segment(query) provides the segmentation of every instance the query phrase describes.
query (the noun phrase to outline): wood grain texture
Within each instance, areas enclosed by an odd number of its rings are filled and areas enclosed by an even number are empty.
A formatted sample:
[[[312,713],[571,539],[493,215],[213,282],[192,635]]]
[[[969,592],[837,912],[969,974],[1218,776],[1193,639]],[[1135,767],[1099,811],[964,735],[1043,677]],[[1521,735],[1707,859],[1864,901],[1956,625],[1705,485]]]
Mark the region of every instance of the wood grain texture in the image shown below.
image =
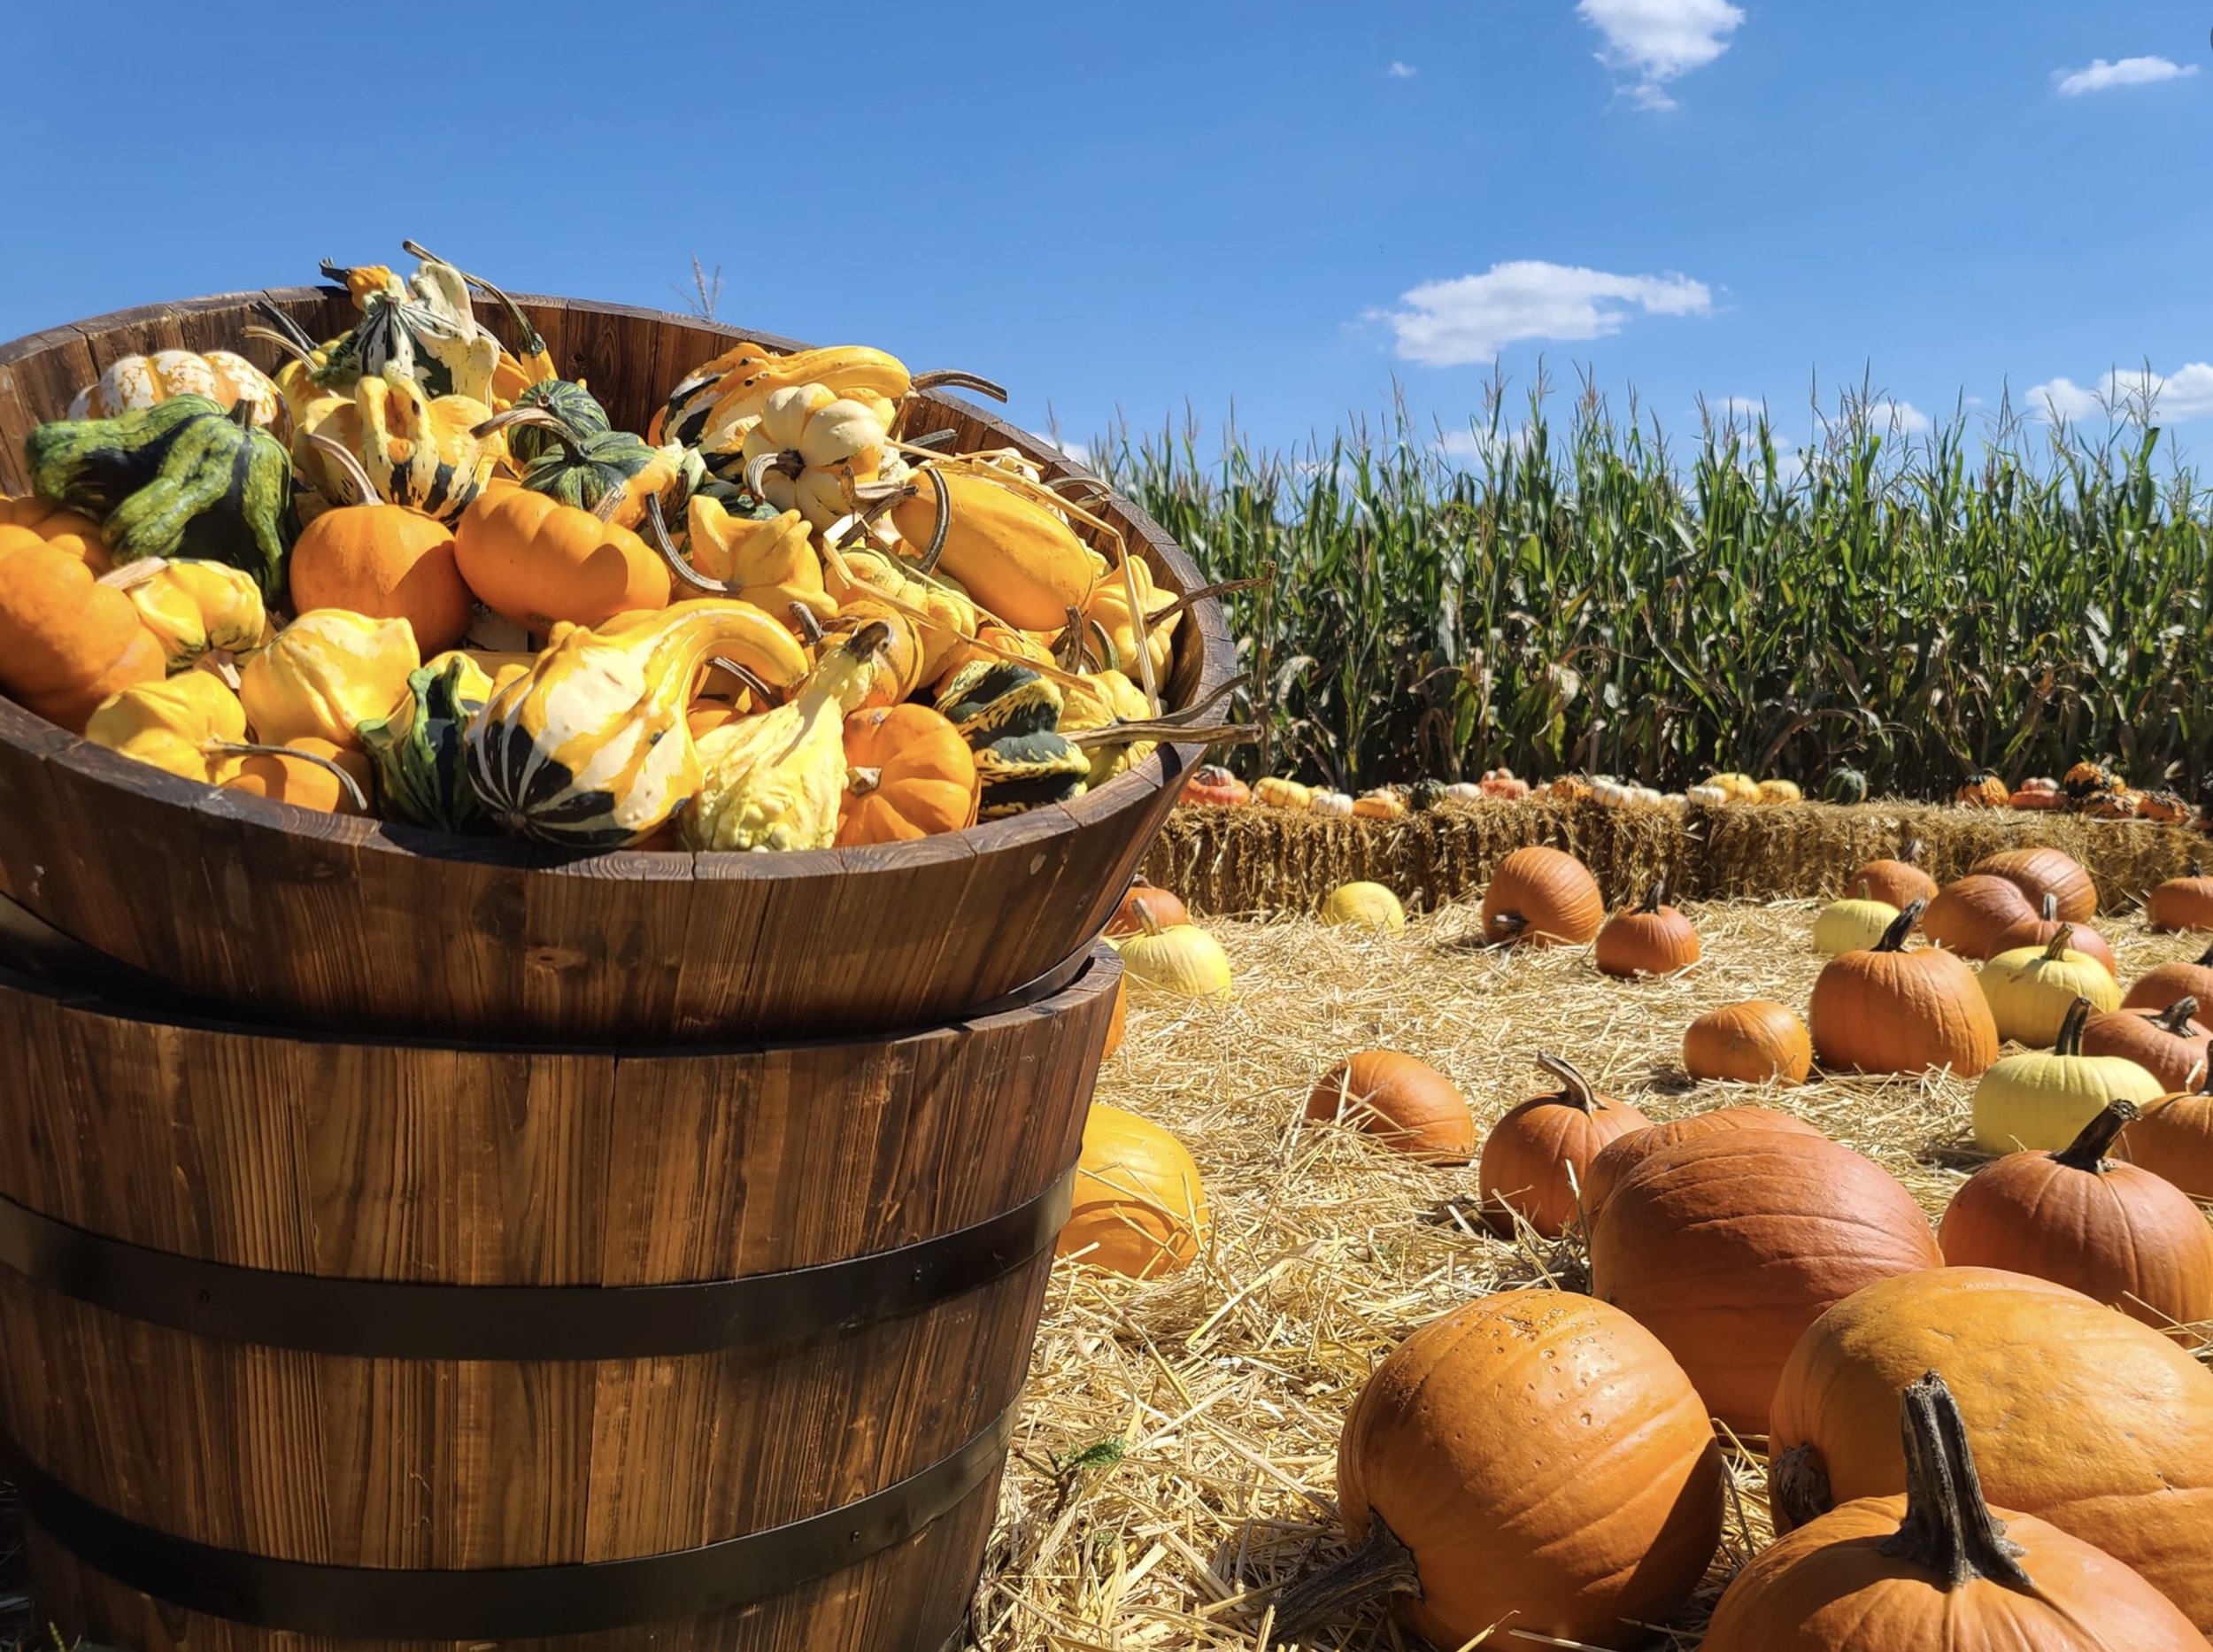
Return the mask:
[[[467,838],[310,811],[190,784],[91,746],[0,700],[0,887],[66,935],[196,993],[290,1022],[352,1031],[655,1046],[876,1031],[940,1021],[1036,981],[1097,934],[1162,822],[1199,748],[1174,745],[1076,802],[911,844],[778,854],[620,853],[578,859],[513,840]],[[227,295],[100,318],[0,346],[0,490],[20,490],[22,438],[109,361],[137,350],[228,343],[265,367],[276,365],[271,346],[238,336],[257,295]],[[586,377],[621,425],[640,429],[669,385],[742,335],[784,349],[790,342],[649,310],[523,296],[564,372]],[[927,392],[912,430],[957,429],[963,445],[1019,447],[1053,477],[1089,474],[1013,426],[954,398]],[[1206,601],[1181,626],[1166,703],[1188,705],[1232,674],[1232,652],[1217,605]],[[1101,510],[1168,591],[1195,589],[1200,575],[1156,525],[1118,498]],[[303,288],[266,294],[320,337],[343,329],[351,306],[336,289]]]
[[[289,1034],[135,1013],[12,977],[0,988],[0,1194],[47,1216],[134,1243],[237,1265],[336,1277],[459,1284],[626,1285],[744,1277],[888,1249],[981,1221],[1042,1193],[1075,1159],[1119,972],[1105,947],[1076,984],[1036,1006],[897,1038],[657,1053],[479,1048]],[[337,1564],[476,1569],[614,1559],[684,1549],[807,1517],[891,1485],[954,1452],[1015,1400],[1052,1261],[1048,1250],[991,1283],[903,1316],[806,1340],[679,1357],[526,1363],[343,1358],[212,1339],[123,1318],[0,1269],[0,1425],[45,1472],[102,1507],[173,1534],[281,1558]],[[571,1645],[932,1652],[955,1629],[991,1519],[990,1483],[919,1536],[843,1571],[744,1610]],[[378,1648],[256,1631],[164,1607],[38,1542],[41,1603],[72,1633],[137,1648]]]

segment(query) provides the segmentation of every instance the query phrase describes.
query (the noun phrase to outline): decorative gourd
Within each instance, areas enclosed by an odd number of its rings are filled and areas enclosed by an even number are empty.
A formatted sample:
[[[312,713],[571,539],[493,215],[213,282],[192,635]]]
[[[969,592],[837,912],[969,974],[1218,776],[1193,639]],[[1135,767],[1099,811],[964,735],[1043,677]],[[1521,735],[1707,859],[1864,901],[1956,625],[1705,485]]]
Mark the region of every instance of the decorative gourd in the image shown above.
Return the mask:
[[[1499,865],[1484,892],[1481,914],[1483,934],[1492,942],[1526,942],[1536,945],[1580,945],[1595,938],[1605,915],[1602,898],[1595,880],[1580,861],[1563,852],[1540,845],[1515,850]]]
[[[2152,930],[2163,933],[2182,930],[2213,930],[2213,877],[2204,876],[2194,867],[2187,876],[2166,879],[2154,888],[2146,900],[2146,914]]]
[[[1973,973],[1955,953],[1938,949],[1904,950],[1922,907],[1910,902],[1873,948],[1844,953],[1824,965],[1813,988],[1808,1020],[1815,1049],[1824,1067],[1875,1073],[1903,1073],[1945,1068],[1965,1078],[1979,1075],[1998,1058],[1996,1026]]]
[[[61,545],[34,538],[25,530],[0,529],[0,688],[27,709],[73,732],[81,732],[93,711],[112,695],[137,683],[159,681],[167,672],[164,645],[146,626],[127,594],[99,583],[90,565]]]
[[[702,776],[697,798],[678,825],[684,842],[696,850],[753,851],[800,850],[831,846],[837,837],[849,781],[844,724],[868,691],[870,661],[890,635],[882,622],[869,622],[823,654],[793,701],[712,730],[697,742]]]
[[[2068,933],[2067,947],[2098,962],[2109,978],[2117,979],[2117,968],[2110,946],[2097,931],[2083,922],[2070,923],[2056,917],[2057,898],[2047,894],[2042,898],[2043,917],[2016,922],[1999,933],[1993,956],[2026,947],[2041,949],[2050,945],[2063,929]]]
[[[1152,724],[1151,706],[1141,689],[1118,670],[1106,668],[1059,683],[1064,702],[1058,730],[1065,735],[1091,734],[1102,730],[1118,730]],[[1090,760],[1087,787],[1094,790],[1148,757],[1157,749],[1158,740],[1135,736],[1122,739],[1105,738],[1084,745]]]
[[[258,587],[250,574],[222,563],[145,559],[104,576],[103,583],[125,591],[144,627],[160,642],[171,674],[189,668],[212,654],[223,660],[256,651],[269,640],[270,625]]]
[[[1309,812],[1319,817],[1326,819],[1345,820],[1352,817],[1354,800],[1349,794],[1325,789],[1317,789],[1309,805]]]
[[[1797,1085],[1804,1082],[1812,1066],[1810,1036],[1799,1016],[1786,1007],[1770,1000],[1754,1000],[1722,1007],[1698,1016],[1685,1031],[1682,1050],[1685,1070],[1693,1079]]]
[[[1816,915],[1813,934],[1815,948],[1824,956],[1831,958],[1873,946],[1898,917],[1901,907],[1868,895],[1869,881],[1862,876],[1854,897],[1830,903]]]
[[[1462,1094],[1442,1072],[1413,1057],[1391,1050],[1366,1050],[1340,1061],[1317,1081],[1307,1100],[1304,1115],[1310,1121],[1336,1123],[1370,1134],[1391,1148],[1430,1162],[1463,1164],[1476,1156],[1477,1140],[1472,1114]]]
[[[2187,1090],[2202,1071],[2209,1037],[2213,1038],[2213,1030],[2196,1022],[2197,1000],[2186,996],[2160,1011],[2116,1009],[2089,1015],[2080,1041],[2086,1056],[2121,1056],[2145,1069],[2169,1093]]]
[[[788,631],[752,606],[732,600],[698,600],[617,617],[598,630],[564,624],[526,673],[497,688],[467,730],[467,754],[471,784],[498,826],[548,843],[579,849],[616,848],[642,840],[692,802],[702,787],[702,764],[685,717],[691,682],[709,655],[730,655],[775,691],[789,690],[806,675],[807,660]],[[837,795],[834,790],[826,806],[834,824]]]
[[[27,539],[41,541],[84,562],[96,575],[105,574],[113,566],[98,521],[90,516],[32,493],[17,498],[0,494],[0,560],[4,560],[11,549],[23,547]]]
[[[543,430],[550,442],[520,471],[521,487],[631,530],[645,520],[649,500],[659,500],[678,481],[680,450],[653,447],[630,433],[613,429],[592,433],[580,432],[545,407],[520,406],[485,419],[472,428],[479,438],[526,427]]]
[[[145,355],[127,355],[110,364],[96,381],[78,391],[65,417],[73,421],[100,420],[149,407],[183,393],[203,397],[227,410],[244,401],[255,424],[270,430],[280,441],[287,439],[289,421],[285,405],[274,382],[252,363],[228,351],[162,350]]]
[[[824,570],[806,519],[796,509],[751,515],[735,513],[709,494],[695,494],[687,505],[686,568],[722,587],[721,592],[752,602],[779,620],[794,624],[793,605],[806,608],[818,621],[828,624],[842,609],[826,589]],[[649,530],[658,533],[658,499],[647,506]],[[914,672],[917,684],[924,678],[926,655],[918,655]]]
[[[453,535],[456,566],[468,587],[490,609],[528,630],[544,631],[562,621],[587,629],[599,626],[620,613],[667,608],[670,598],[670,574],[661,557],[634,532],[526,488],[492,490],[480,496],[463,515]]]
[[[25,453],[36,492],[103,519],[103,534],[117,565],[151,556],[223,562],[251,573],[267,599],[281,595],[288,544],[291,465],[284,445],[251,423],[246,404],[229,413],[204,397],[181,394],[147,408],[107,419],[40,425],[26,439]]]
[[[2094,959],[2069,948],[2071,929],[2063,924],[2047,946],[2015,948],[1994,956],[1977,977],[2000,1037],[2035,1048],[2052,1045],[2076,1003],[2082,1000],[2096,1012],[2117,1009],[2121,992],[2110,972]]]
[[[518,475],[543,457],[561,451],[553,429],[564,428],[580,441],[608,434],[615,428],[605,408],[582,383],[551,377],[521,387],[505,411],[534,410],[551,414],[558,425],[550,426],[532,421],[517,421],[505,427],[505,449],[509,463]]]
[[[1594,960],[1600,972],[1620,978],[1642,975],[1673,975],[1699,961],[1702,954],[1700,940],[1692,922],[1677,909],[1665,904],[1666,880],[1654,881],[1640,907],[1616,913],[1608,919],[1595,938]]]
[[[1134,1278],[1153,1278],[1181,1271],[1205,1249],[1212,1226],[1202,1178],[1188,1151],[1172,1134],[1142,1116],[1094,1101],[1086,1116],[1068,1218],[1056,1242],[1056,1254]]]
[[[2097,915],[2096,887],[2086,868],[2062,850],[2038,847],[2003,851],[1983,858],[1970,868],[1970,874],[2001,876],[2017,886],[2033,908],[2040,908],[2047,894],[2057,900],[2056,916],[2063,922],[2084,922]]]
[[[1896,859],[1874,861],[1861,868],[1848,883],[1856,893],[1864,884],[1866,897],[1901,908],[1913,899],[1932,900],[1939,892],[1936,881],[1918,864],[1924,846],[1918,838],[1908,841]]]
[[[1572,1292],[1526,1288],[1487,1295],[1418,1330],[1371,1373],[1347,1417],[1338,1450],[1336,1494],[1352,1554],[1289,1588],[1276,1602],[1276,1641],[1290,1646],[1315,1625],[1378,1598],[1395,1597],[1398,1619],[1435,1648],[1472,1647],[1502,1622],[1556,1644],[1620,1648],[1642,1641],[1646,1625],[1669,1621],[1700,1583],[1721,1535],[1725,1477],[1702,1401],[1668,1350],[1625,1315]]]
[[[2213,1323],[2213,1228],[2186,1193],[2151,1170],[2106,1158],[2124,1127],[2139,1115],[2135,1104],[2117,1099],[2097,1114],[2069,1146],[2057,1153],[2025,1152],[2009,1154],[1982,1168],[1955,1193],[1939,1225],[1939,1237],[1948,1266],[2005,1267],[2067,1285],[2194,1345],[2200,1338],[2177,1328]]]
[[[2136,808],[2136,818],[2167,823],[2189,823],[2194,817],[2196,813],[2182,797],[2171,791],[2153,791],[2139,793]]]
[[[1396,894],[1383,884],[1371,882],[1354,882],[1342,884],[1330,892],[1319,910],[1320,922],[1333,926],[1351,926],[1388,932],[1402,931],[1407,923],[1405,911]]]
[[[1127,891],[1106,926],[1105,934],[1111,938],[1139,933],[1145,928],[1135,908],[1139,901],[1145,902],[1155,927],[1165,929],[1191,922],[1185,903],[1169,891],[1147,883],[1140,876]]]
[[[938,490],[943,487],[946,516],[937,564],[984,607],[1009,625],[1028,630],[1053,631],[1065,624],[1070,609],[1082,613],[1105,582],[1106,565],[1053,511],[1014,488],[982,475],[930,466],[914,473],[891,512],[891,521],[907,543],[920,547],[937,542]]]
[[[1446,800],[1446,788],[1442,782],[1425,778],[1415,783],[1409,790],[1408,806],[1411,812],[1425,812],[1437,807]]]
[[[2081,1053],[2081,1035],[2092,1007],[2086,999],[2078,999],[2064,1016],[2050,1052],[2033,1050],[2006,1057],[1985,1072],[1970,1100],[1976,1146],[1986,1153],[2004,1154],[2026,1149],[2056,1150],[2066,1146],[2094,1116],[2117,1099],[2147,1105],[2163,1093],[2161,1084],[2134,1061],[2116,1055],[2087,1056]]]
[[[1597,1093],[1576,1067],[1557,1055],[1540,1052],[1536,1063],[1560,1081],[1560,1090],[1527,1100],[1505,1114],[1485,1136],[1477,1174],[1483,1216],[1492,1231],[1511,1236],[1519,1220],[1543,1238],[1556,1238],[1577,1222],[1585,1209],[1581,1192],[1594,1158],[1614,1140],[1650,1127],[1652,1122],[1636,1108]]]
[[[1970,775],[1955,793],[1956,799],[1961,805],[1970,807],[1989,808],[2005,808],[2010,802],[2011,790],[2001,776],[1988,770],[1978,770]]]
[[[1741,1435],[1762,1432],[1784,1364],[1800,1337],[1824,1311],[1865,1285],[1894,1274],[1942,1266],[1942,1257],[1917,1203],[1886,1170],[1842,1146],[1808,1135],[1765,1130],[1725,1130],[1684,1140],[1647,1155],[1613,1183],[1591,1227],[1592,1293],[1630,1312],[1670,1348],[1714,1414]]]
[[[2140,816],[2147,794],[2131,788],[2093,794],[2080,804],[2082,814],[2092,819],[2112,821],[2132,820]]]
[[[934,692],[942,694],[963,670],[978,664],[1019,663],[1058,667],[1051,649],[1037,637],[981,616],[974,621],[973,642],[957,638],[939,655],[937,668],[929,677]]]
[[[380,374],[365,374],[354,384],[351,403],[325,403],[304,415],[295,456],[296,466],[322,499],[333,505],[381,502],[406,506],[448,523],[454,521],[488,483],[503,451],[500,442],[487,439],[478,429],[492,416],[484,402],[463,396],[430,397],[417,382],[391,368]],[[359,477],[330,450],[352,456],[363,474]]]
[[[349,478],[358,503],[335,506],[309,521],[294,547],[288,571],[291,605],[297,614],[333,607],[373,617],[405,620],[416,635],[418,649],[426,658],[457,646],[467,630],[474,602],[456,563],[452,532],[436,518],[413,507],[382,502],[368,474],[349,450],[329,444],[329,459]]]
[[[2122,783],[2115,771],[2103,762],[2084,760],[2070,766],[2061,779],[2062,789],[2069,798],[2079,801],[2097,793],[2112,791]]]
[[[1757,1106],[1732,1106],[1669,1120],[1624,1134],[1604,1146],[1592,1160],[1584,1181],[1583,1203],[1586,1216],[1594,1219],[1616,1185],[1643,1160],[1683,1143],[1722,1132],[1754,1131],[1819,1138],[1824,1133],[1807,1121],[1782,1110]]]
[[[1749,775],[1740,772],[1725,772],[1709,776],[1703,784],[1722,790],[1731,802],[1756,802],[1758,796],[1758,783]]]
[[[1208,807],[1244,807],[1251,801],[1248,787],[1226,768],[1213,765],[1202,765],[1192,771],[1181,794],[1181,800],[1189,804]]]
[[[959,730],[931,707],[913,704],[860,707],[845,719],[843,736],[847,774],[835,841],[837,846],[896,842],[965,828],[975,821],[982,791],[973,756]]]
[[[2055,784],[2044,785],[2024,783],[2024,786],[2014,790],[2009,800],[2009,807],[2016,810],[2042,812],[2055,811],[2064,807],[2068,800]]]
[[[2200,1063],[2197,1080],[2142,1106],[2138,1118],[2126,1126],[2117,1146],[2117,1155],[2161,1176],[2193,1199],[2213,1201],[2213,1045],[2209,1045]]]
[[[1685,799],[1687,803],[1703,807],[1714,807],[1727,804],[1731,800],[1729,792],[1722,787],[1706,784],[1693,784],[1685,789]]]
[[[408,676],[421,665],[413,630],[404,621],[372,618],[335,608],[305,614],[281,630],[267,647],[252,655],[242,668],[239,695],[258,738],[272,745],[312,736],[349,750],[360,748],[359,725],[389,715],[407,689]]]
[[[1959,1406],[1992,1503],[2047,1521],[2138,1571],[2202,1631],[2213,1620],[2213,1373],[2170,1338],[2063,1285],[1988,1268],[1943,1267],[1877,1281],[1828,1312],[1791,1351],[1769,1420],[1770,1505],[1780,1533],[1855,1499],[1898,1494],[1907,1485],[1907,1469],[1892,1398],[1932,1368],[1942,1368]]]
[[[862,696],[857,709],[886,708],[904,702],[921,687],[920,668],[922,646],[919,627],[904,614],[883,604],[862,599],[849,606],[823,633],[820,646],[835,648],[866,624],[882,624],[887,637],[866,668]]]
[[[1831,771],[1824,784],[1823,792],[1825,800],[1841,806],[1856,806],[1866,802],[1870,790],[1866,774],[1853,768],[1841,766]]]
[[[1166,682],[1173,660],[1173,638],[1182,619],[1182,605],[1174,594],[1158,589],[1149,566],[1142,557],[1131,557],[1128,565],[1145,613],[1152,622],[1146,633],[1146,647],[1155,682]],[[1099,580],[1083,612],[1084,622],[1102,628],[1122,670],[1137,674],[1137,637],[1127,583],[1118,574]]]
[[[1905,1494],[1847,1503],[1761,1552],[1731,1580],[1702,1639],[1703,1652],[1918,1652],[1936,1648],[2019,1648],[2021,1652],[2196,1652],[2207,1643],[2181,1610],[2147,1580],[2101,1548],[2031,1516],[1994,1512],[1986,1498],[1958,1402],[1933,1370],[1903,1388]]]
[[[468,776],[467,732],[470,723],[492,697],[495,684],[478,662],[458,650],[439,655],[408,675],[405,690],[388,716],[364,721],[359,729],[360,744],[375,768],[383,809],[389,818],[455,833],[489,830],[491,823]]]
[[[224,759],[246,749],[247,719],[237,695],[211,673],[186,672],[170,679],[133,685],[105,700],[86,722],[86,740],[181,777],[212,784]]]
[[[413,275],[403,280],[381,264],[344,268],[324,263],[323,274],[345,285],[363,315],[357,325],[323,349],[323,362],[311,375],[318,385],[350,392],[362,376],[380,376],[392,368],[419,382],[432,396],[458,395],[489,403],[502,353],[497,337],[476,320],[466,275],[439,259],[424,258]]]
[[[2006,948],[2009,938],[2021,925],[2036,921],[2037,910],[2016,884],[1993,875],[1979,874],[1964,876],[1946,886],[1927,905],[1922,930],[1932,943],[1967,958],[1984,960]]]
[[[1264,776],[1253,784],[1251,800],[1256,805],[1302,812],[1310,806],[1313,790],[1292,780],[1276,776]]]
[[[742,341],[718,357],[693,369],[676,385],[653,421],[652,438],[703,446],[733,439],[725,433],[761,413],[768,398],[780,390],[815,383],[876,409],[883,418],[918,385],[902,362],[886,352],[866,346],[844,345],[813,348],[780,354],[754,341]],[[924,374],[921,382],[980,382],[962,374]]]
[[[2159,1008],[2182,996],[2196,997],[2201,1005],[2213,1004],[2213,946],[2193,961],[2165,963],[2151,969],[2128,987],[2122,999],[2123,1008]]]
[[[1057,730],[1062,699],[1056,684],[1023,665],[980,660],[959,672],[937,700],[937,709],[959,730],[970,746],[983,790],[978,817],[989,820],[1076,799],[1086,790],[1091,760]]]
[[[778,510],[797,509],[817,529],[827,529],[858,509],[854,489],[876,482],[886,458],[888,437],[882,404],[844,398],[821,383],[806,383],[782,388],[768,396],[751,425],[744,428],[735,452],[715,442],[702,450],[712,469],[728,481],[743,480],[749,490]],[[1066,615],[1056,612],[1048,623],[1060,624]]]
[[[281,746],[258,749],[226,758],[214,769],[212,777],[219,788],[325,813],[346,814],[363,814],[372,784],[372,767],[360,753],[343,749],[314,737],[302,737]]]
[[[1227,954],[1211,934],[1190,922],[1164,926],[1153,918],[1147,903],[1141,899],[1131,907],[1141,930],[1116,942],[1127,977],[1144,986],[1179,996],[1227,1002],[1234,992]]]
[[[1445,789],[1446,800],[1456,803],[1475,803],[1483,799],[1484,794],[1479,783],[1457,782],[1448,784]]]
[[[1527,782],[1514,776],[1510,770],[1502,767],[1486,771],[1477,784],[1481,795],[1491,799],[1510,801],[1526,799],[1531,794],[1531,789]],[[1562,800],[1572,800],[1572,790]],[[1555,791],[1561,783],[1554,782]]]
[[[1802,790],[1796,783],[1781,779],[1768,779],[1758,782],[1756,801],[1764,805],[1770,805],[1799,802],[1803,800]]]

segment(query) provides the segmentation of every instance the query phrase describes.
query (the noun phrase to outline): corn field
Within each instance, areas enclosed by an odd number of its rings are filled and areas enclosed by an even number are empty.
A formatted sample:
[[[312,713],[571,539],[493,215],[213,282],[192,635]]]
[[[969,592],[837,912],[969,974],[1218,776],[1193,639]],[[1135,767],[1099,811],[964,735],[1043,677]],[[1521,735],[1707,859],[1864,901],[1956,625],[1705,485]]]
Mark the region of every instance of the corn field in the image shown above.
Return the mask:
[[[2195,791],[2207,775],[2213,706],[2213,503],[2191,471],[2163,456],[2157,428],[2124,421],[2101,443],[2001,413],[1901,436],[1865,394],[1846,396],[1808,450],[1784,447],[1767,419],[1708,416],[1680,453],[1634,407],[1621,420],[1587,386],[1556,429],[1540,383],[1517,429],[1495,385],[1463,467],[1402,413],[1293,456],[1250,450],[1233,429],[1209,459],[1195,428],[1102,443],[1102,466],[1219,580],[1275,573],[1270,587],[1227,598],[1262,737],[1236,764],[1353,787],[1506,765],[1531,778],[1580,770],[1677,789],[1719,768],[1777,775],[1813,786],[1847,765],[1890,794],[1935,797],[1983,767],[2016,782],[2092,755],[2112,759],[2137,784]]]

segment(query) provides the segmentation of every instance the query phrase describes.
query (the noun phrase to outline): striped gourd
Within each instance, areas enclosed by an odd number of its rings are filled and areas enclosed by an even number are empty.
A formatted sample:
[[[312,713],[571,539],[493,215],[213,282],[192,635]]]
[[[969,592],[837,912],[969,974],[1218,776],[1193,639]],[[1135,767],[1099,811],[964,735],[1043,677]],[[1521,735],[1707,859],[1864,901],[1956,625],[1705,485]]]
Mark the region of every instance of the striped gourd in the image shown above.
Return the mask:
[[[1084,792],[1091,764],[1083,751],[1058,732],[1063,697],[1057,686],[1037,672],[1013,662],[978,660],[960,670],[940,697],[936,708],[960,730],[974,754],[983,789],[978,818],[986,819],[1017,814],[1042,805],[1072,800]]]

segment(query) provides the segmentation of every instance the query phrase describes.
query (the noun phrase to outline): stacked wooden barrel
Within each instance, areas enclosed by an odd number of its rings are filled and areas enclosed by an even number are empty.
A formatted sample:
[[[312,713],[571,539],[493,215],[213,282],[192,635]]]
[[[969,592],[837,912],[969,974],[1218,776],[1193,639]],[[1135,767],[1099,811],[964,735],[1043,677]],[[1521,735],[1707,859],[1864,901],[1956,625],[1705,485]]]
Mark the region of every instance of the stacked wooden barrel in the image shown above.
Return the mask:
[[[0,1468],[22,1491],[40,1608],[67,1633],[135,1648],[368,1648],[428,1644],[930,1652],[957,1640],[993,1517],[998,1481],[1117,981],[1111,952],[1092,944],[1198,753],[1175,745],[1077,803],[915,844],[779,855],[559,854],[507,840],[464,839],[210,791],[114,757],[0,700]],[[343,294],[297,289],[127,313],[0,348],[0,491],[19,490],[21,436],[120,354],[235,346],[254,298],[273,297],[320,336],[345,324]],[[635,428],[683,368],[727,347],[728,329],[649,313],[542,298],[524,305],[561,363]],[[1183,629],[1168,700],[1190,705],[1229,674],[1219,614],[1202,603]],[[936,398],[916,428],[955,428],[965,444],[1022,446],[1056,475],[1066,461],[972,407]],[[1168,590],[1194,589],[1196,572],[1141,514],[1117,500],[1108,513]]]

